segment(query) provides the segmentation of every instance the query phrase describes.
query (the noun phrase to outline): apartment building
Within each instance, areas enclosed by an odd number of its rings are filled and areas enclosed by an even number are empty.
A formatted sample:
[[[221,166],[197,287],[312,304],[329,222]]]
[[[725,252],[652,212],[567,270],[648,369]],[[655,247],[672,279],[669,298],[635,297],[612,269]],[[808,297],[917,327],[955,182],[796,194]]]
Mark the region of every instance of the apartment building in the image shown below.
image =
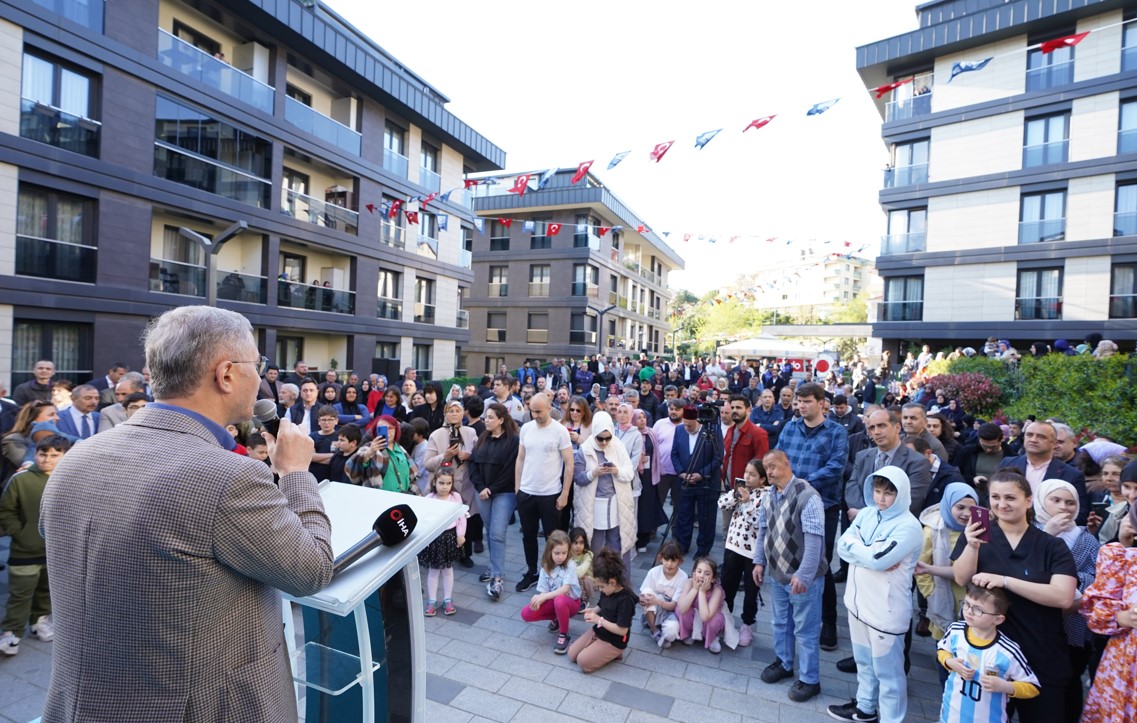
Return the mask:
[[[472,195],[458,190],[419,209],[419,224],[381,213],[384,203],[461,188],[465,173],[501,169],[505,153],[445,109],[448,99],[329,9],[293,0],[132,0],[0,0],[0,87],[0,189],[0,306],[0,377],[12,385],[26,379],[36,358],[53,358],[62,376],[83,381],[117,360],[140,366],[139,335],[150,317],[174,306],[212,302],[246,315],[255,327],[262,352],[284,368],[303,358],[311,367],[385,371],[414,364],[424,376],[450,377],[459,367],[469,336],[458,301],[473,279],[470,258],[461,245],[473,222]]]
[[[574,168],[556,172],[539,191],[536,187],[541,171],[534,172],[530,188],[524,195],[509,192],[517,175],[488,177],[475,187],[474,209],[483,222],[483,231],[473,230],[466,243],[473,256],[474,281],[461,305],[469,311],[471,336],[467,350],[470,374],[496,372],[502,363],[514,370],[526,359],[543,362],[556,357],[576,359],[599,353],[662,355],[670,329],[666,311],[671,294],[668,288],[668,273],[684,267],[684,260],[591,173],[573,185]]]
[[[901,354],[920,343],[976,345],[990,336],[1013,339],[1021,349],[1035,340],[1080,340],[1093,331],[1118,341],[1137,340],[1137,25],[1132,4],[1116,0],[1057,2],[1050,0],[942,0],[917,6],[918,30],[857,48],[857,68],[867,87],[907,80],[877,103],[883,119],[882,137],[893,153],[879,198],[888,224],[876,265],[885,285],[873,330],[887,348]],[[1064,42],[1048,53],[1042,44],[1088,32],[1076,45]]]
[[[832,311],[870,290],[875,277],[873,261],[861,257],[842,255],[819,255],[815,252],[832,247],[820,244],[815,248],[803,248],[789,258],[768,260],[760,270],[739,279],[739,288],[755,288],[759,290],[746,303],[761,311],[786,315],[798,323],[811,323],[826,319]]]

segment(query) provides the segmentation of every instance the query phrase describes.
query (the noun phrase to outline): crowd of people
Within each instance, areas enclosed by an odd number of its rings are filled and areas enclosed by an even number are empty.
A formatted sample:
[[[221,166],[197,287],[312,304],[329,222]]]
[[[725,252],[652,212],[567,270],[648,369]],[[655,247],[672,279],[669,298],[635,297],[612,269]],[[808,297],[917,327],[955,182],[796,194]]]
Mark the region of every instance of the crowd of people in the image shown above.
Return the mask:
[[[491,601],[503,598],[509,524],[518,523],[526,568],[513,585],[517,593],[534,592],[519,614],[525,621],[548,621],[556,654],[566,654],[587,673],[619,659],[638,620],[660,648],[698,643],[712,654],[751,644],[762,588],[771,598],[775,658],[760,676],[770,686],[794,677],[787,697],[801,703],[821,693],[820,651],[837,649],[838,587],[842,585],[853,653],[836,666],[857,675],[857,698],[828,708],[831,718],[850,721],[905,720],[912,634],[937,639],[945,721],[991,720],[1015,711],[1020,721],[1137,721],[1137,701],[1124,687],[1137,663],[1137,586],[1131,571],[1137,563],[1137,465],[1122,446],[1100,438],[1079,447],[1076,433],[1058,418],[986,421],[924,384],[919,375],[933,357],[927,346],[908,370],[872,369],[857,357],[819,377],[773,360],[734,365],[714,357],[676,361],[597,357],[506,369],[463,387],[421,380],[410,366],[399,380],[330,371],[316,380],[301,360],[288,373],[266,363],[257,394],[314,441],[309,470],[316,478],[428,496],[469,507],[463,516],[419,556],[426,573],[426,616],[455,614],[453,566],[485,566],[480,578]],[[14,655],[25,632],[50,641],[52,624],[42,537],[36,545],[39,497],[56,461],[73,445],[121,424],[152,400],[148,376],[116,363],[103,378],[62,390],[45,359],[1,411],[6,488],[0,500],[0,530],[12,536],[12,596],[0,639],[0,653]],[[229,424],[235,452],[269,463],[267,442],[254,422]],[[636,593],[630,581],[632,559],[654,548],[655,564]],[[590,628],[574,642],[568,628],[573,615],[583,615]],[[710,556],[718,533],[725,544],[721,561]]]

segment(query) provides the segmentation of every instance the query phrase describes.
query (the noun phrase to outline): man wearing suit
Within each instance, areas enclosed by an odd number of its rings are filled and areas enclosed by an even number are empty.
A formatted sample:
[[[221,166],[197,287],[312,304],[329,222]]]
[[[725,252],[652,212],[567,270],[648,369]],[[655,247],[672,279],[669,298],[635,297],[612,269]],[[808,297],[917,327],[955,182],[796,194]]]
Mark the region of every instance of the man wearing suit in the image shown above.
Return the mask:
[[[710,434],[702,435],[703,441],[699,441],[702,426],[698,421],[698,414],[695,407],[690,406],[683,409],[683,424],[676,428],[670,454],[673,466],[679,477],[681,489],[673,535],[684,555],[689,551],[695,519],[699,521],[699,532],[696,547],[696,557],[709,555],[714,542],[716,526],[715,521],[723,457],[722,440],[712,429]]]
[[[1023,438],[1025,454],[1003,459],[1001,469],[1012,468],[1022,473],[1030,485],[1032,491],[1036,491],[1043,481],[1054,478],[1061,479],[1071,484],[1078,491],[1080,510],[1076,521],[1078,525],[1086,524],[1090,508],[1090,504],[1084,475],[1075,467],[1064,462],[1054,456],[1054,452],[1057,435],[1056,429],[1051,423],[1043,421],[1030,422],[1024,429]]]
[[[72,405],[66,409],[60,411],[57,425],[60,431],[64,433],[80,439],[85,439],[89,438],[99,431],[100,413],[95,411],[99,401],[99,394],[93,385],[85,384],[74,388],[71,393]]]
[[[43,496],[41,526],[47,540],[55,629],[52,676],[42,720],[249,721],[295,721],[297,716],[294,688],[280,620],[280,590],[298,596],[314,594],[330,582],[333,562],[329,524],[313,477],[306,471],[314,449],[311,440],[288,420],[282,419],[271,462],[280,475],[279,488],[265,463],[230,452],[235,443],[223,426],[250,420],[262,364],[248,320],[234,312],[205,306],[185,306],[169,311],[151,323],[143,338],[157,403],[148,405],[92,445],[78,445],[53,472]],[[139,451],[152,453],[139,464]]]
[[[896,412],[878,409],[867,418],[867,431],[877,447],[865,449],[858,453],[854,462],[852,473],[845,487],[844,493],[848,517],[851,521],[865,504],[863,493],[864,483],[871,473],[885,466],[897,466],[906,472],[911,484],[911,502],[909,511],[916,515],[923,511],[925,498],[930,485],[930,465],[925,457],[902,443],[900,436],[901,422]]]
[[[145,383],[143,376],[137,372],[127,372],[111,392],[112,404],[101,409],[98,432],[103,432],[121,424],[126,421],[127,415],[122,403],[128,395],[135,393],[144,393]],[[101,400],[106,398],[107,391],[99,393]]]
[[[115,362],[109,369],[105,377],[93,379],[86,384],[93,386],[99,392],[109,389],[114,389],[120,379],[129,371],[129,367],[121,362]]]

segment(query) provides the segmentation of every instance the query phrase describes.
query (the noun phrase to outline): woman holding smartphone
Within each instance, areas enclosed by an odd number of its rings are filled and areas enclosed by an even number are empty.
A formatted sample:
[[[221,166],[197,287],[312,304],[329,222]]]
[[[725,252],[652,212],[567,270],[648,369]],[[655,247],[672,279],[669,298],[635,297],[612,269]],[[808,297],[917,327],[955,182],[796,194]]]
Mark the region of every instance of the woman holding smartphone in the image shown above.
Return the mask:
[[[962,586],[972,583],[985,588],[1003,588],[1012,602],[1001,630],[1018,644],[1041,683],[1041,694],[1033,699],[1010,701],[1022,723],[1059,723],[1065,720],[1065,687],[1073,675],[1068,656],[1054,653],[1067,650],[1062,613],[1072,606],[1077,586],[1077,568],[1067,545],[1059,538],[1051,536],[1031,524],[1033,498],[1029,483],[1017,471],[1003,469],[991,477],[988,487],[991,520],[987,530],[975,512],[951,556],[955,581]]]
[[[635,474],[635,467],[626,449],[615,433],[615,426],[608,412],[598,412],[593,416],[591,428],[592,435],[581,444],[580,451],[584,464],[575,466],[573,502],[576,522],[589,536],[591,549],[598,552],[606,547],[620,554],[626,566],[630,564],[637,534],[637,524],[632,485]]]
[[[345,470],[352,484],[378,488],[393,492],[412,493],[411,462],[403,448],[398,444],[400,433],[400,423],[391,416],[382,415],[373,419],[368,431],[375,436],[346,461]]]

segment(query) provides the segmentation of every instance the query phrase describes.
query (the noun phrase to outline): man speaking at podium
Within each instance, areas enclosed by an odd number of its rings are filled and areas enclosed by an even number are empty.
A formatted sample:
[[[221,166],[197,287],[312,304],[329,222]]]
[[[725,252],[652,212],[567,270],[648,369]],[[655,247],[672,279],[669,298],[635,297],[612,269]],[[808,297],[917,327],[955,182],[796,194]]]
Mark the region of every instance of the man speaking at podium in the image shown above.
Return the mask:
[[[42,721],[294,721],[298,714],[282,628],[279,589],[298,596],[312,594],[330,583],[333,562],[329,524],[313,476],[307,472],[314,447],[309,437],[284,418],[270,455],[280,479],[277,488],[268,465],[232,452],[234,441],[223,426],[250,419],[266,359],[259,356],[249,321],[239,314],[205,305],[172,309],[151,322],[142,338],[156,401],[114,429],[76,447],[50,477],[42,502],[41,525],[46,540],[56,634],[51,681]]]

